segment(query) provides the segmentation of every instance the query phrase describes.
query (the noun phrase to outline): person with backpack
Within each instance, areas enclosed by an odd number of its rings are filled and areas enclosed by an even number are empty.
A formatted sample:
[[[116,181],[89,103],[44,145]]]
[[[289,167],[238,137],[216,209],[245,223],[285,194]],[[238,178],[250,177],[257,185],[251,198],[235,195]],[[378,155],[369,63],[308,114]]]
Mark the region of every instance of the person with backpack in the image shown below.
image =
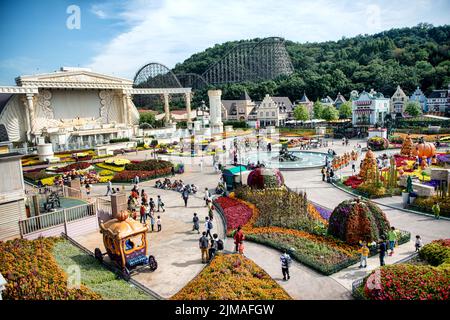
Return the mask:
[[[238,226],[237,230],[234,236],[235,250],[235,252],[240,252],[240,247],[243,243],[244,238],[245,238],[243,233],[241,230],[241,226]]]
[[[213,238],[211,240],[211,245],[209,249],[209,260],[211,261],[214,257],[216,253],[218,250],[218,236],[215,232],[213,235]]]
[[[282,272],[283,276],[283,280],[286,281],[290,279],[289,268],[292,261],[291,257],[290,256],[285,249],[280,257]]]
[[[195,214],[194,212],[193,221],[193,227],[192,231],[197,230],[198,234],[200,234],[199,229],[200,228],[199,223],[199,219],[196,212]]]
[[[203,231],[202,236],[199,240],[199,247],[201,251],[202,264],[203,263],[207,263],[209,259],[208,248],[208,246],[209,242],[205,231],[204,233]]]
[[[210,235],[208,236],[212,238],[211,231],[213,229],[213,225],[212,223],[209,219],[209,217],[205,217],[205,225],[206,235]]]

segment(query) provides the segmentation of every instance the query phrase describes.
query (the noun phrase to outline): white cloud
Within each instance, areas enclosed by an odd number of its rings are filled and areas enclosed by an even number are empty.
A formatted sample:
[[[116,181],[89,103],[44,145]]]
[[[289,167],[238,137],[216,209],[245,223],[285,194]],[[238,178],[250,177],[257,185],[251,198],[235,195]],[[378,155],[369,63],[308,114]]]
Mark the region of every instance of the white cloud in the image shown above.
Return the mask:
[[[418,0],[416,7],[409,1],[343,1],[319,0],[315,1],[297,0],[274,1],[270,0],[231,0],[223,1],[201,0],[134,0],[120,7],[115,17],[124,20],[129,26],[128,30],[118,35],[103,47],[98,55],[92,58],[89,66],[94,70],[132,78],[139,67],[148,62],[159,62],[171,67],[187,58],[192,54],[203,50],[215,44],[227,41],[270,36],[280,36],[290,40],[301,42],[313,42],[339,39],[343,36],[350,37],[358,34],[373,33],[394,27],[412,26],[425,20],[420,18],[426,8],[427,0]],[[104,8],[97,7],[100,12]]]

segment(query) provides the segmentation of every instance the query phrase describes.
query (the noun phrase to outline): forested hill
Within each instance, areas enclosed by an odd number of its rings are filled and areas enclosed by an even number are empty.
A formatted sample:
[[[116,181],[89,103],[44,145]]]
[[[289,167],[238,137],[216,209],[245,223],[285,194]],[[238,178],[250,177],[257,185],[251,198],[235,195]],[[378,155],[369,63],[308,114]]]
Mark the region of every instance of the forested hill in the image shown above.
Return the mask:
[[[299,43],[286,40],[286,47],[291,57],[296,72],[290,77],[259,83],[237,84],[222,86],[224,99],[235,99],[246,88],[253,99],[261,99],[265,93],[285,96],[289,96],[292,100],[299,99],[305,90],[311,100],[328,95],[334,98],[339,91],[347,97],[351,90],[368,90],[372,88],[389,96],[393,94],[397,85],[401,86],[409,96],[419,85],[426,94],[435,89],[446,88],[450,81],[450,25],[435,27],[428,24],[421,24],[412,28],[393,29],[373,35],[361,35],[356,37],[319,43]],[[182,63],[176,65],[174,69],[176,73],[192,72],[201,74],[212,64],[220,59],[231,49],[244,40],[217,45],[202,52],[193,55]]]

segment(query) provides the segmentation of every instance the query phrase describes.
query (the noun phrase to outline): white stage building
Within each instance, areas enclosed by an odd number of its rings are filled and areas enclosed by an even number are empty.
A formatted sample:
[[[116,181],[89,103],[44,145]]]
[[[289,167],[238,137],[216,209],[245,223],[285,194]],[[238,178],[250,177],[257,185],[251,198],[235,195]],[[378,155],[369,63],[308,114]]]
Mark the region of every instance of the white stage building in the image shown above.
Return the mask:
[[[100,74],[85,68],[73,68],[63,67],[57,72],[28,76],[21,76],[15,79],[17,86],[0,86],[0,123],[5,125],[9,137],[12,142],[38,142],[38,138],[44,138],[52,144],[54,150],[63,150],[90,147],[100,144],[114,138],[131,138],[137,133],[139,121],[139,113],[132,101],[132,94],[155,94],[162,95],[167,105],[165,109],[169,112],[168,99],[169,94],[185,93],[190,106],[191,88],[165,88],[161,89],[145,88],[135,89],[131,80]]]

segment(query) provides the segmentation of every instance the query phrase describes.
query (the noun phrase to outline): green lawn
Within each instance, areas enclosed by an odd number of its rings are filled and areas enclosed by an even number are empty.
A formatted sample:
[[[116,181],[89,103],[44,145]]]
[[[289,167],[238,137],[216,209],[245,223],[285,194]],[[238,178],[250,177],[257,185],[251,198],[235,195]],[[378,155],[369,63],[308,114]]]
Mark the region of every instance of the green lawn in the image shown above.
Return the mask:
[[[69,266],[78,265],[81,270],[81,281],[84,285],[102,296],[106,300],[153,300],[156,298],[149,295],[124,280],[119,278],[105,267],[93,257],[86,254],[81,250],[64,239],[55,245],[53,252],[56,262],[63,270],[67,270]]]

